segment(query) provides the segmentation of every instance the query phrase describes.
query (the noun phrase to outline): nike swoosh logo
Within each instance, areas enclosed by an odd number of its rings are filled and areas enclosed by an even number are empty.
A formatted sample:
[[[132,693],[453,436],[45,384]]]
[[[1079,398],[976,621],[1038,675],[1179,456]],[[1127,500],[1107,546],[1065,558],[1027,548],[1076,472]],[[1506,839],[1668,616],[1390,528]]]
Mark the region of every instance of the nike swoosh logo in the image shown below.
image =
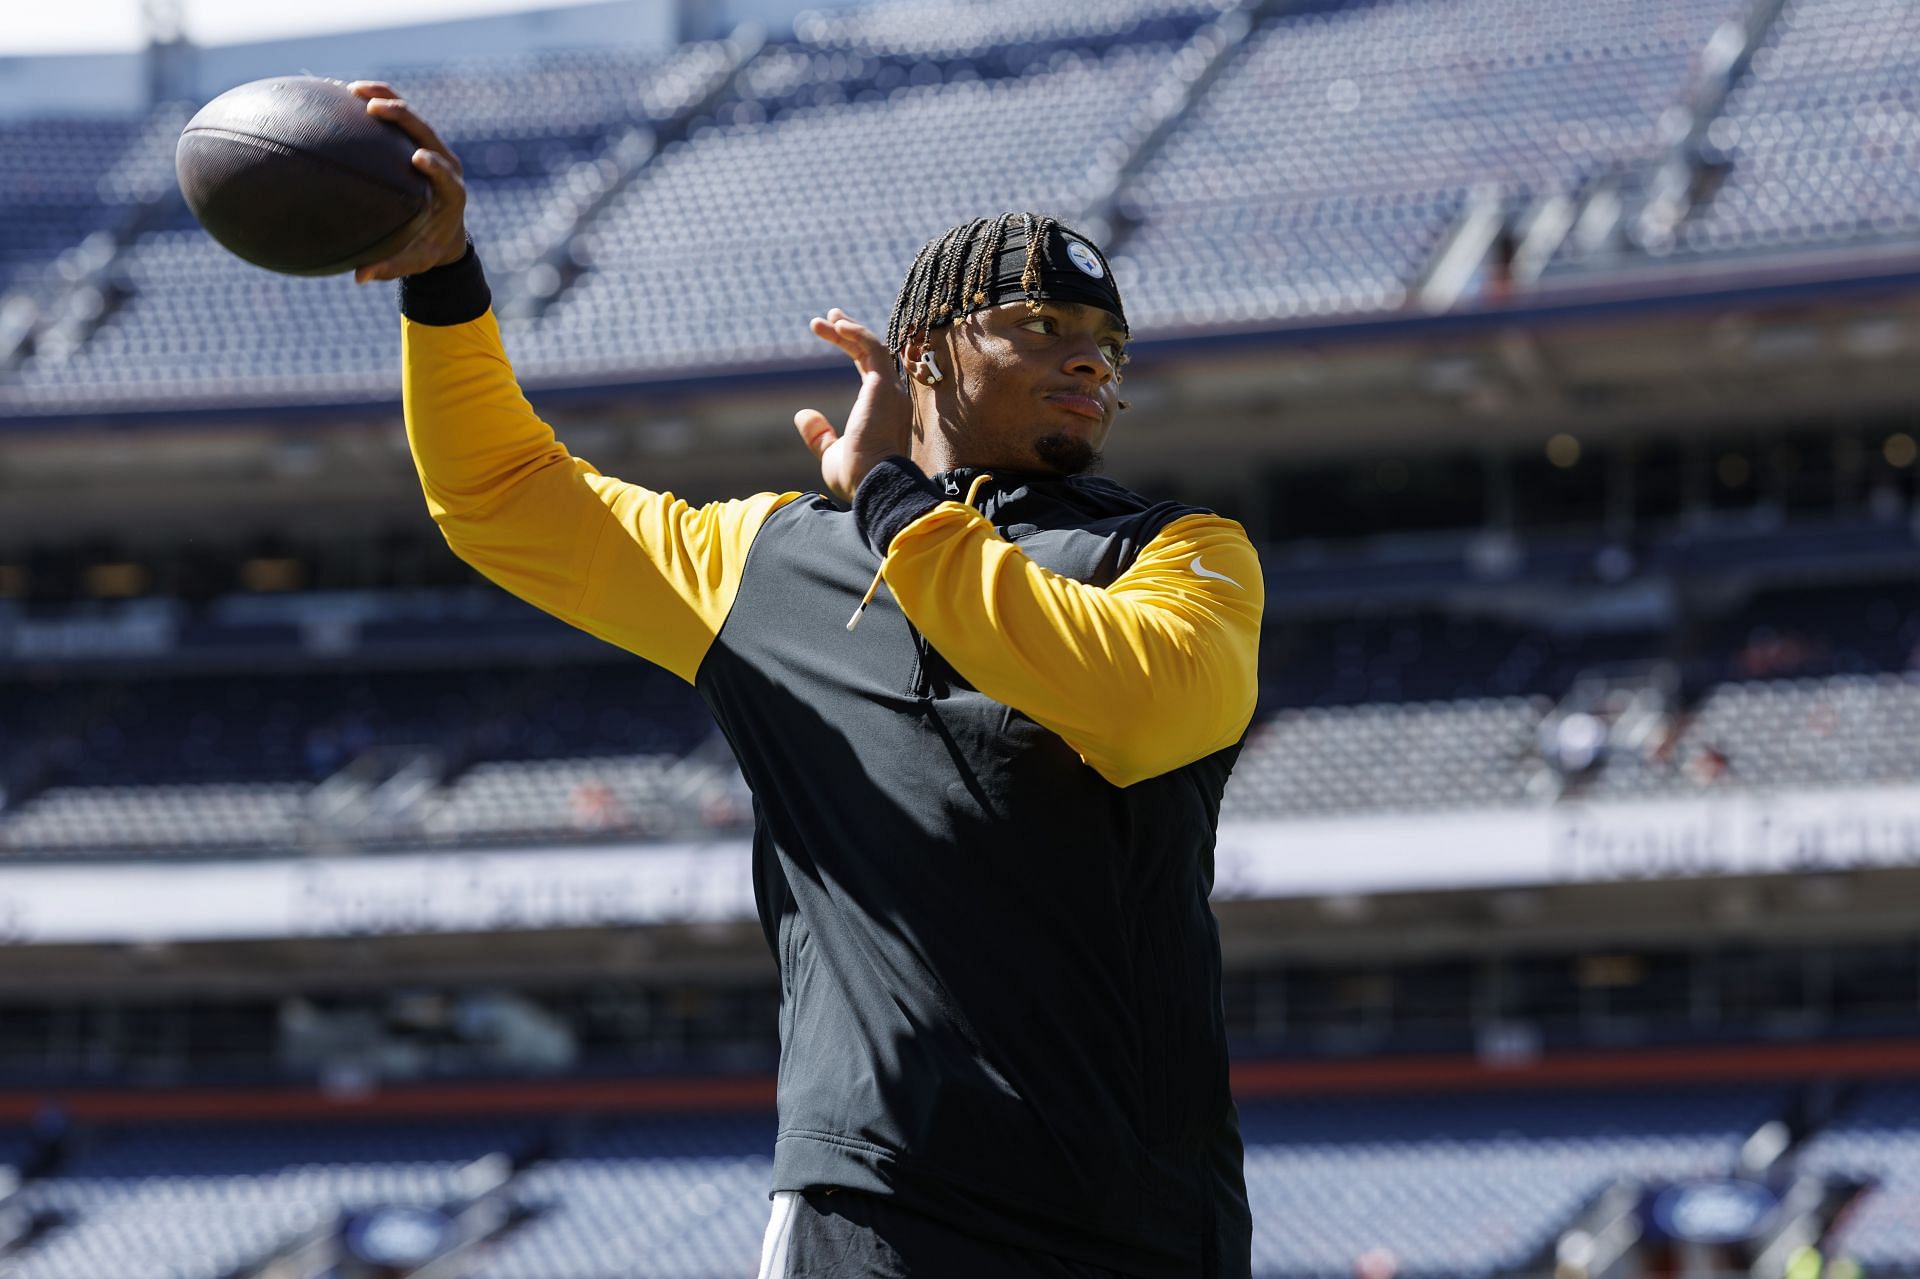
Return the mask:
[[[1241,584],[1225,574],[1203,567],[1201,563],[1202,556],[1197,555],[1190,561],[1189,568],[1197,576],[1226,582],[1240,589],[1245,589]]]

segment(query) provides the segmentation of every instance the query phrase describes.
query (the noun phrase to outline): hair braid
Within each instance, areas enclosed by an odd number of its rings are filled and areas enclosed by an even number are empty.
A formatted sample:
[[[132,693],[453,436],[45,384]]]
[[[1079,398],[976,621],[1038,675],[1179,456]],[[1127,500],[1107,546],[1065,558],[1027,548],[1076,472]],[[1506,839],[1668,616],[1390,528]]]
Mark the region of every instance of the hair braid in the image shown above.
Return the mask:
[[[961,285],[966,249],[984,223],[985,219],[975,219],[951,229],[943,240],[939,251],[940,275],[935,297],[935,306],[922,330],[923,341],[933,322],[946,322],[964,308]]]
[[[889,321],[886,339],[889,349],[895,353],[897,365],[899,354],[907,343],[914,317],[924,314],[933,246],[931,242],[918,252],[897,298],[895,306]]]
[[[1027,235],[1026,254],[1021,277],[1021,286],[1025,293],[1030,310],[1039,310],[1038,292],[1042,286],[1044,266],[1051,265],[1048,243],[1051,233],[1058,227],[1055,219],[1041,215],[1025,214]]]
[[[943,319],[945,261],[962,227],[954,227],[927,247],[924,278],[903,338],[903,345],[914,342],[925,343],[932,328]]]
[[[1006,228],[1014,215],[1003,213],[991,221],[973,259],[972,267],[966,287],[967,306],[983,306],[988,301],[987,288],[991,281],[1001,247],[1004,242]]]

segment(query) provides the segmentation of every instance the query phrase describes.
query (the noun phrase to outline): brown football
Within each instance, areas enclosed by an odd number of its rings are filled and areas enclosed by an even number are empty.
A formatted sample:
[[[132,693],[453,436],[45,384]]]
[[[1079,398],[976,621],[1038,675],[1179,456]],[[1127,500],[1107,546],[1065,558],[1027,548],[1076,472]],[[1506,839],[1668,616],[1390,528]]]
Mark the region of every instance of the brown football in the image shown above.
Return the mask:
[[[431,184],[410,162],[417,145],[398,127],[367,115],[366,105],[341,82],[309,76],[287,76],[254,81],[223,93],[192,116],[176,149],[176,174],[187,205],[216,241],[246,261],[277,272],[309,276],[338,274],[386,257],[410,238],[428,214]]]

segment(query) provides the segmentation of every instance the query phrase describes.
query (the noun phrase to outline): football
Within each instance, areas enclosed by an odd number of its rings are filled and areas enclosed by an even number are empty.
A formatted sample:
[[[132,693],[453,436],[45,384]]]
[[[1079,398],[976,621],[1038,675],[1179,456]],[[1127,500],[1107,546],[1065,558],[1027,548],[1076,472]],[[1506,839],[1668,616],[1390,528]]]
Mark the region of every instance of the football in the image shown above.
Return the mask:
[[[178,187],[196,218],[215,240],[245,261],[277,272],[305,276],[335,275],[388,256],[413,235],[430,211],[430,182],[410,163],[417,144],[400,128],[372,117],[343,82],[309,76],[285,76],[254,81],[229,90],[207,104],[186,124],[175,151]]]

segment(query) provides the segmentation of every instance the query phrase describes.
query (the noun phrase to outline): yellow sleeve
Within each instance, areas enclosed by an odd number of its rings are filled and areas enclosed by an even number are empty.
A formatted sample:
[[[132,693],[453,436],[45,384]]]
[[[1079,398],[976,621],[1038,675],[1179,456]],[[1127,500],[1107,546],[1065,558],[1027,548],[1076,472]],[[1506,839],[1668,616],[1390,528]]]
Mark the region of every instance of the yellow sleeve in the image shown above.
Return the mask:
[[[402,318],[403,399],[408,438],[430,512],[456,554],[503,588],[574,625],[656,663],[692,682],[737,593],[748,549],[767,517],[798,494],[770,494],[694,507],[674,496],[608,477],[569,453],[522,395],[504,351],[495,318],[490,311],[468,323],[437,327]]]
[[[882,566],[887,584],[910,621],[973,686],[1058,734],[1106,779],[1121,787],[1169,771],[1230,745],[1244,732],[1255,706],[1257,653],[1264,589],[1258,557],[1240,524],[1217,516],[1196,513],[1170,522],[1109,587],[1099,589],[1047,571],[999,536],[985,518],[961,503],[946,501],[895,535]]]

